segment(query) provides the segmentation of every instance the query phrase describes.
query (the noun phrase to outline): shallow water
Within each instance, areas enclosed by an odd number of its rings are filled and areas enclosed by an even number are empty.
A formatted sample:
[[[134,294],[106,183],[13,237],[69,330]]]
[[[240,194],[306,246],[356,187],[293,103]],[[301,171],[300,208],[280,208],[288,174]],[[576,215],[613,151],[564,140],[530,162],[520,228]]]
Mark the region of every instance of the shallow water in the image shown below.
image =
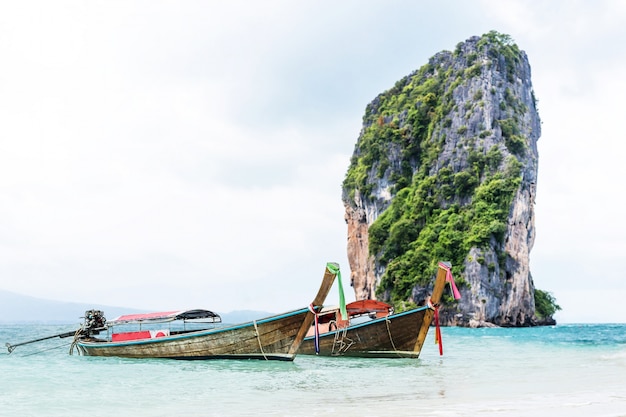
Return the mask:
[[[419,359],[374,359],[328,358],[299,355],[294,362],[141,360],[68,356],[69,339],[55,339],[17,348],[10,356],[6,351],[0,355],[0,416],[72,416],[86,413],[93,417],[114,415],[129,416],[362,416],[531,416],[626,416],[626,325],[563,325],[552,327],[513,329],[443,329],[444,356],[440,357],[431,332]],[[0,342],[14,343],[71,330],[73,326],[0,325]]]

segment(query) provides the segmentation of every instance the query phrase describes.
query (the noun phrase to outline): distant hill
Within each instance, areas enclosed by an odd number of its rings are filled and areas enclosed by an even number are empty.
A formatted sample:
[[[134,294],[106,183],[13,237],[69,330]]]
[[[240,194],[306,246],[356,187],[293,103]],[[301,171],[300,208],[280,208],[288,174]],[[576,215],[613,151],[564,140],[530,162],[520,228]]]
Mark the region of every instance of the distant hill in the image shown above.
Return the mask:
[[[270,316],[276,314],[262,311],[244,310],[239,310],[226,313],[217,312],[222,317],[222,322],[228,324],[234,324],[246,322]]]
[[[104,311],[109,319],[123,314],[138,313],[145,312],[142,310],[109,306],[66,302],[43,299],[0,290],[0,323],[40,322],[45,323],[79,323],[85,311],[92,309],[99,309]]]
[[[124,314],[143,313],[149,311],[123,307],[66,302],[43,299],[0,290],[0,323],[43,323],[62,324],[81,323],[84,312],[91,309],[98,309],[104,311],[108,320]],[[222,322],[234,324],[253,320],[272,315],[272,313],[248,310],[241,310],[227,313],[216,312],[222,317]]]

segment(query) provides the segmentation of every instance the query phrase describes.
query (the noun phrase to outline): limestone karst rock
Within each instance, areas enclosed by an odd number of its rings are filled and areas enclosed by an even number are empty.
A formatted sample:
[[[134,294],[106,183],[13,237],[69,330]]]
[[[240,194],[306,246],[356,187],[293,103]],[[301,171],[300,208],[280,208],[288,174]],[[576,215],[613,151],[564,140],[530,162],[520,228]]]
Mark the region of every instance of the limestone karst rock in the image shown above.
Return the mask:
[[[457,303],[449,298],[440,315],[446,324],[467,326],[488,323],[504,326],[526,326],[536,324],[533,282],[529,267],[529,255],[535,239],[534,206],[538,167],[537,143],[541,130],[531,79],[531,71],[527,56],[508,36],[493,31],[458,44],[454,52],[444,51],[433,56],[426,65],[398,81],[392,88],[376,97],[366,108],[362,127],[343,186],[343,198],[348,229],[348,258],[351,270],[351,282],[357,299],[375,298],[391,301],[398,309],[421,303],[426,298],[438,261],[450,261],[462,298]]]

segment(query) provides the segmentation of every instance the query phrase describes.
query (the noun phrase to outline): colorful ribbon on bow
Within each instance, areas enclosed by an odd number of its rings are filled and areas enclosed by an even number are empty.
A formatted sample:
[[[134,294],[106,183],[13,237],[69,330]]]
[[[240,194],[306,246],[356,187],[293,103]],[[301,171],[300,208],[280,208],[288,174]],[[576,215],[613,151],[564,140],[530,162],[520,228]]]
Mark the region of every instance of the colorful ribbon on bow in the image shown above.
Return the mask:
[[[441,330],[439,320],[439,305],[434,306],[429,302],[429,306],[434,310],[435,332],[435,344],[439,345],[439,351],[441,357],[443,354],[443,347],[441,335]],[[450,285],[454,299],[457,300],[461,298],[460,292],[456,286],[451,271],[451,267],[445,263],[439,262],[438,266],[446,271],[446,280]]]
[[[435,344],[439,345],[439,350],[440,356],[443,356],[443,346],[441,336],[441,331],[439,321],[439,306],[435,306],[437,307],[434,307],[434,312],[435,328],[436,326],[435,333]]]
[[[319,316],[314,307],[312,303],[309,305],[309,309],[314,315],[314,338],[315,354],[319,354],[320,349],[319,340],[320,335],[319,328]]]
[[[340,269],[333,264],[328,262],[327,267],[328,269],[337,276],[338,287],[339,297],[339,303],[341,316],[342,320],[348,320],[349,317],[347,311],[344,293],[341,274]]]

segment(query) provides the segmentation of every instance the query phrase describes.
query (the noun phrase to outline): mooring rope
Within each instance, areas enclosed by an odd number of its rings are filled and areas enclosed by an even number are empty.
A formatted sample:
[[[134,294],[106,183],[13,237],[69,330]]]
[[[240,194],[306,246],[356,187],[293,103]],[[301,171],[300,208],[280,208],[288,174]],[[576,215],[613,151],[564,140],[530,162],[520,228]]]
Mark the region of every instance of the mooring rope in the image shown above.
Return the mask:
[[[339,347],[339,353],[337,354],[341,353],[341,345],[343,345],[343,336],[345,332],[346,331],[338,330],[335,333],[334,337],[333,346],[331,351],[331,355],[335,355],[335,348],[339,341],[340,346]],[[340,342],[339,339],[340,332],[342,335],[342,339]]]
[[[69,351],[69,355],[73,355],[73,352],[76,345],[79,339],[79,337],[82,333],[82,327],[81,327],[75,332],[73,340],[71,343],[70,349]]]
[[[348,350],[355,342],[351,339],[347,337],[348,326],[344,328],[335,331],[335,336],[331,353],[331,355],[339,355],[348,351]],[[338,347],[338,351],[335,353],[335,347]],[[346,340],[349,342],[347,344]],[[338,338],[341,337],[341,339]]]
[[[22,355],[20,356],[30,356],[41,353],[47,351],[57,349],[66,346],[67,346],[71,343],[64,343],[64,344],[48,348],[44,349],[34,352]]]
[[[401,356],[396,347],[391,334],[390,327],[389,325],[390,321],[386,316],[385,318],[386,326],[389,338],[390,341],[394,351],[399,356]]]
[[[260,335],[258,329],[256,320],[253,320],[253,322],[255,329],[255,335],[257,338],[260,350],[265,360],[268,360],[263,350],[263,348],[260,339]]]

